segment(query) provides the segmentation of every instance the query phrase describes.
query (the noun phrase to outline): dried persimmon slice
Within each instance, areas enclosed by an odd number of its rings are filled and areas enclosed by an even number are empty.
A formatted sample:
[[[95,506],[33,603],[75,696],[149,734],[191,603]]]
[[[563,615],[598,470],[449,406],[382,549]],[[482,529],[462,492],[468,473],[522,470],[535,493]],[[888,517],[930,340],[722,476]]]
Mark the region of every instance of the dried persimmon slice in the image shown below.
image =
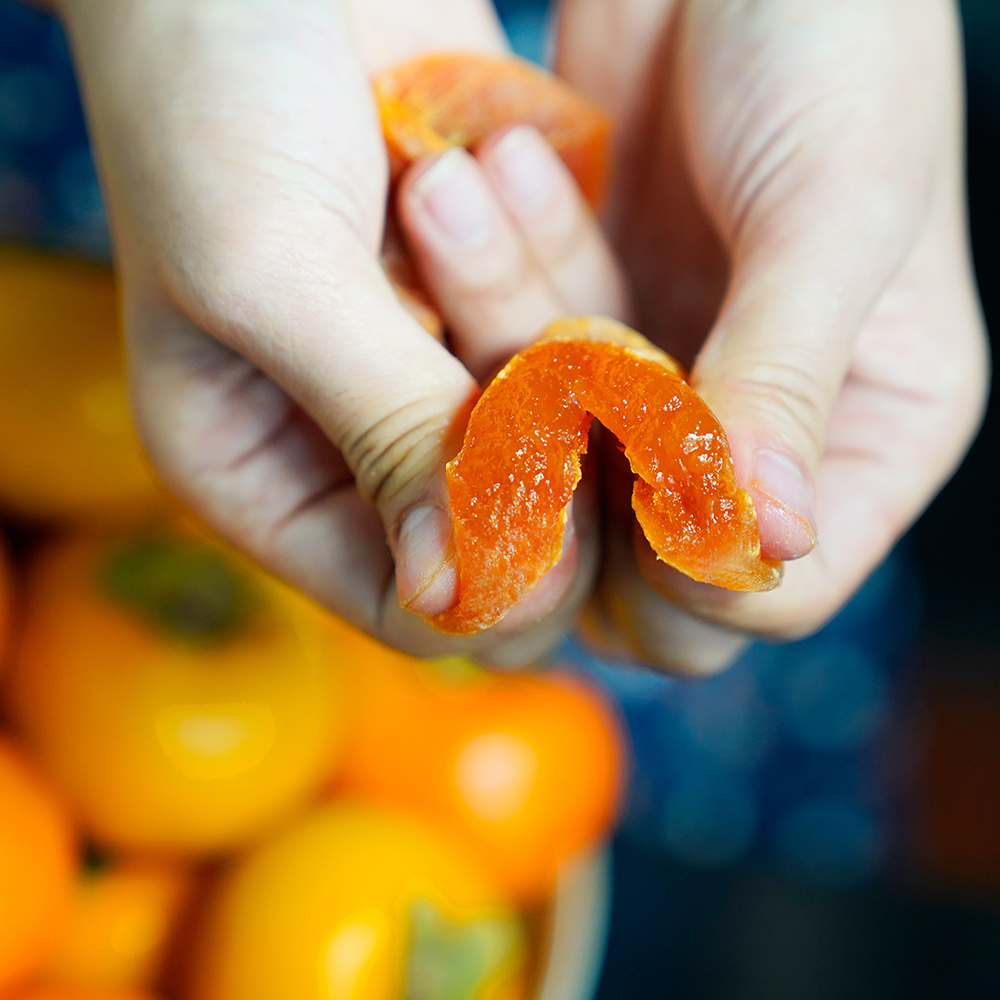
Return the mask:
[[[442,152],[453,146],[474,147],[492,132],[507,125],[528,124],[537,128],[554,147],[576,179],[586,198],[593,204],[600,199],[606,177],[611,119],[600,107],[545,70],[512,56],[495,56],[473,53],[447,52],[427,55],[388,69],[376,77],[373,82],[394,180],[411,163],[422,156]]]
[[[486,389],[470,415],[462,449],[446,468],[457,551],[459,590],[456,606],[428,620],[442,632],[471,633],[492,625],[533,588],[561,554],[567,505],[580,478],[580,456],[586,451],[591,420],[595,416],[621,443],[636,478],[632,501],[639,522],[658,557],[694,579],[737,591],[771,590],[780,581],[780,564],[761,557],[755,510],[748,492],[737,486],[728,444],[719,422],[686,380],[679,364],[636,332],[609,318],[563,318],[550,325],[537,342],[515,356]]]

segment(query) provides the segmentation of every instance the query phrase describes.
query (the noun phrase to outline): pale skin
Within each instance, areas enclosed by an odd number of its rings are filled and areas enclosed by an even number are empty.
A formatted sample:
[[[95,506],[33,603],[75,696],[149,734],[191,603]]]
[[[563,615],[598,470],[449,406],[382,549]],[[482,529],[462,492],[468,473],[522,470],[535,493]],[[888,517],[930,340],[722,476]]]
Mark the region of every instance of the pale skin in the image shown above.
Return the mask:
[[[479,0],[157,0],[63,0],[114,227],[136,414],[150,454],[169,485],[220,531],[279,574],[381,639],[420,654],[471,652],[498,663],[524,663],[546,651],[585,606],[608,644],[678,673],[706,673],[730,662],[750,636],[792,637],[812,631],[837,611],[922,510],[962,457],[982,412],[989,363],[967,249],[962,168],[961,76],[955,10],[938,0],[564,0],[556,49],[559,72],[616,116],[615,180],[601,224],[587,211],[562,165],[534,131],[522,128],[493,136],[473,155],[458,151],[415,165],[400,188],[397,210],[415,258],[450,325],[452,352],[430,339],[399,305],[376,263],[386,207],[386,161],[368,80],[379,69],[429,50],[505,51],[492,6]],[[626,499],[631,480],[614,448],[595,447],[558,566],[502,623],[474,638],[441,637],[421,620],[456,599],[443,469],[478,381],[557,315],[599,312],[625,318],[682,361],[729,434],[738,476],[756,501],[764,553],[789,561],[781,588],[765,595],[737,595],[693,583],[658,562],[635,530]]]

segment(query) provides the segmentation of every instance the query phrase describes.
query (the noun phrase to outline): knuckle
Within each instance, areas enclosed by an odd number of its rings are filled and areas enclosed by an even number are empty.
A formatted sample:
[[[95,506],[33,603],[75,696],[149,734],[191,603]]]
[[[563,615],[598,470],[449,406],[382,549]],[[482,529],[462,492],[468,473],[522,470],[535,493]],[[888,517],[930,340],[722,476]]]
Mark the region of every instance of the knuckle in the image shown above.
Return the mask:
[[[729,381],[727,385],[729,392],[748,401],[769,426],[776,429],[804,454],[818,458],[822,453],[825,441],[825,428],[829,404],[827,389],[819,379],[811,374],[807,368],[794,363],[775,360],[758,361],[749,372]]]
[[[357,433],[346,437],[341,443],[341,450],[345,460],[353,472],[358,490],[362,497],[381,511],[400,511],[406,506],[415,483],[421,482],[427,469],[436,464],[444,465],[444,447],[448,432],[449,422],[438,406],[425,399],[405,403],[386,413]]]

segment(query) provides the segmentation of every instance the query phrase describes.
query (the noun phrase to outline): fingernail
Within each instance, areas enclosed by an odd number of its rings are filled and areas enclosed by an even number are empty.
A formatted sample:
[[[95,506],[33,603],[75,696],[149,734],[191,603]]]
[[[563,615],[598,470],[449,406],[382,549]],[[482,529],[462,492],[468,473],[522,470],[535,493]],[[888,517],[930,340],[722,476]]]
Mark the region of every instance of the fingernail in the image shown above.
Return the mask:
[[[494,229],[494,217],[488,188],[473,159],[464,149],[456,147],[447,151],[422,174],[417,178],[413,188],[414,194],[422,201],[427,213],[443,235],[451,241],[467,247],[481,246],[489,241]]]
[[[409,511],[402,521],[396,545],[396,573],[397,595],[401,606],[422,615],[438,614],[453,606],[457,598],[458,577],[454,559],[454,547],[451,521],[448,513],[436,505],[421,505]]]
[[[799,558],[812,550],[818,543],[813,509],[814,497],[812,484],[797,463],[783,454],[764,449],[755,454],[750,492],[754,497],[761,537],[762,555],[770,558],[784,560]]]
[[[505,134],[490,151],[489,158],[494,168],[494,179],[505,201],[524,210],[536,210],[551,199],[557,180],[556,155],[537,130],[528,126],[517,126]]]

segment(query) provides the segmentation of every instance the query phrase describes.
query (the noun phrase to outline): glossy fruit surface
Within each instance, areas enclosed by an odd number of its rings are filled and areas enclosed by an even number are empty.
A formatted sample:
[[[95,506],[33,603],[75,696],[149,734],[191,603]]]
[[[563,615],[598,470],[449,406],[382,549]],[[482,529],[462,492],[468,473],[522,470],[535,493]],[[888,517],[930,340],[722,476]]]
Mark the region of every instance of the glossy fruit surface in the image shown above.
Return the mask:
[[[78,876],[68,919],[61,935],[47,958],[40,978],[48,985],[94,990],[118,990],[139,989],[151,986],[160,970],[172,932],[193,885],[193,873],[187,866],[142,860],[109,861],[95,870],[85,868]]]
[[[116,521],[161,503],[161,490],[149,470],[133,430],[119,339],[115,285],[110,267],[40,253],[0,248],[0,507],[32,519]]]
[[[560,671],[537,674],[488,674],[464,660],[418,661],[393,652],[359,634],[351,653],[352,713],[345,754],[333,790],[403,808],[432,822],[443,824],[469,844],[519,903],[536,906],[551,894],[561,866],[607,837],[617,816],[624,784],[626,755],[625,740],[615,715],[594,689]]]
[[[137,535],[81,534],[57,540],[38,554],[26,577],[22,622],[8,677],[8,709],[34,754],[78,812],[89,832],[104,846],[165,854],[195,854],[225,850],[251,839],[303,802],[320,782],[342,736],[344,704],[340,694],[341,678],[321,618],[310,603],[229,552],[200,538],[169,531]]]
[[[513,1000],[522,996],[526,942],[519,916],[467,855],[461,843],[397,814],[366,806],[339,803],[321,807],[238,862],[220,886],[196,944],[189,1000],[341,1000]]]
[[[761,558],[755,510],[749,494],[737,486],[726,436],[713,414],[685,380],[678,364],[636,332],[610,319],[582,317],[556,320],[536,343],[516,355],[485,390],[469,419],[462,450],[448,466],[449,501],[453,518],[459,566],[459,601],[453,608],[428,620],[441,631],[471,633],[495,623],[559,560],[568,503],[581,476],[580,460],[587,447],[591,421],[595,416],[621,443],[636,478],[632,501],[637,519],[658,557],[692,578],[734,590],[755,591],[772,589],[780,580],[779,565]]]
[[[374,85],[390,159],[391,176],[397,177],[407,165],[424,155],[439,153],[452,146],[473,147],[492,132],[507,125],[528,124],[538,128],[560,155],[592,204],[599,200],[605,184],[608,145],[611,123],[607,114],[555,76],[524,60],[468,53],[430,54],[394,67],[375,78]]]
[[[73,876],[76,864],[74,836],[63,808],[26,756],[5,737],[0,736],[0,994],[24,980],[37,968],[62,929],[68,911]]]

